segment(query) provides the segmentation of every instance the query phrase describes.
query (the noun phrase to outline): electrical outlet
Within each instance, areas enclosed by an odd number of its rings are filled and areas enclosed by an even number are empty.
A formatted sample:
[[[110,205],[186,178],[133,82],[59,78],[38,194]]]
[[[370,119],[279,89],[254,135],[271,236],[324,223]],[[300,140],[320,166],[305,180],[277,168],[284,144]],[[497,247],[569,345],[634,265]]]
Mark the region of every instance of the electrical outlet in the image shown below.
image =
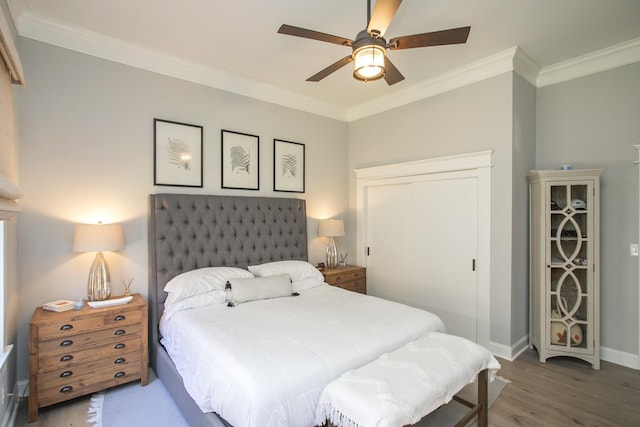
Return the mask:
[[[633,256],[639,256],[639,245],[637,244],[631,244],[630,247],[630,255]]]

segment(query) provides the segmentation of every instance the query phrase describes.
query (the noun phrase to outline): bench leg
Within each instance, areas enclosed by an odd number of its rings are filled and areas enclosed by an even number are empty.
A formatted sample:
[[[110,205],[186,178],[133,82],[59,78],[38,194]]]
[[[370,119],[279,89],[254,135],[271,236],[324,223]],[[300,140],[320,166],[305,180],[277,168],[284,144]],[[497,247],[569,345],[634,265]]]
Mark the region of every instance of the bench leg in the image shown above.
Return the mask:
[[[465,427],[471,420],[477,416],[477,423],[478,427],[488,427],[488,370],[485,369],[477,375],[477,402],[474,406],[474,404],[456,396],[453,399],[463,404],[471,409],[464,417],[455,424],[455,427]]]
[[[485,369],[478,374],[478,400],[477,404],[480,406],[480,410],[478,414],[478,427],[488,427],[488,370]]]

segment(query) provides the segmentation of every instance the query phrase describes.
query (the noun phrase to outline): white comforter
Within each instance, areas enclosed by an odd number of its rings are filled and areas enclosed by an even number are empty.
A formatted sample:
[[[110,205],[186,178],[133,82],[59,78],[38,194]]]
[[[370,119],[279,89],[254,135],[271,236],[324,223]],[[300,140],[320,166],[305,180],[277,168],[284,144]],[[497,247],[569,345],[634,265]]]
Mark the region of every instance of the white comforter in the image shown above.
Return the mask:
[[[251,426],[313,426],[316,407],[324,387],[345,372],[370,362],[383,354],[434,331],[444,331],[444,325],[438,317],[422,310],[325,285],[301,291],[301,296],[248,302],[232,308],[221,304],[175,312],[162,318],[160,325],[163,343],[181,375],[187,390],[203,412],[215,412],[236,427]]]

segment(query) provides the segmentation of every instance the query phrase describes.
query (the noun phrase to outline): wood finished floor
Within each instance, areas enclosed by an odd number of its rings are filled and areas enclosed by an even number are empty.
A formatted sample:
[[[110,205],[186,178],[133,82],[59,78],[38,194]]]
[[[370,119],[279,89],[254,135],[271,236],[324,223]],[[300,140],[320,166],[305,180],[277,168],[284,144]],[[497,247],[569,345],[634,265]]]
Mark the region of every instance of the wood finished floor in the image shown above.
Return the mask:
[[[603,361],[600,371],[595,371],[586,363],[570,358],[552,358],[545,364],[538,362],[536,351],[527,351],[513,362],[500,359],[502,369],[498,374],[510,381],[489,411],[489,424],[495,426],[640,426],[640,372]],[[88,427],[86,410],[89,397],[83,397],[68,403],[40,410],[39,420],[28,425],[26,421],[26,400],[21,403],[15,424],[16,427]],[[117,426],[122,427],[139,427],[135,426]]]

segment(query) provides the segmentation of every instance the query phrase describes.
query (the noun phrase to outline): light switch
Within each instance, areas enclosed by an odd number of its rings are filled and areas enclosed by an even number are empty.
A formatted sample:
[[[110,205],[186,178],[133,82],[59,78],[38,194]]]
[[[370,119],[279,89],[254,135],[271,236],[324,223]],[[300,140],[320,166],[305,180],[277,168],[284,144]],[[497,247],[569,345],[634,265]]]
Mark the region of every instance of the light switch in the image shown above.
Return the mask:
[[[631,244],[630,247],[630,255],[633,256],[639,256],[639,245],[637,244]]]

